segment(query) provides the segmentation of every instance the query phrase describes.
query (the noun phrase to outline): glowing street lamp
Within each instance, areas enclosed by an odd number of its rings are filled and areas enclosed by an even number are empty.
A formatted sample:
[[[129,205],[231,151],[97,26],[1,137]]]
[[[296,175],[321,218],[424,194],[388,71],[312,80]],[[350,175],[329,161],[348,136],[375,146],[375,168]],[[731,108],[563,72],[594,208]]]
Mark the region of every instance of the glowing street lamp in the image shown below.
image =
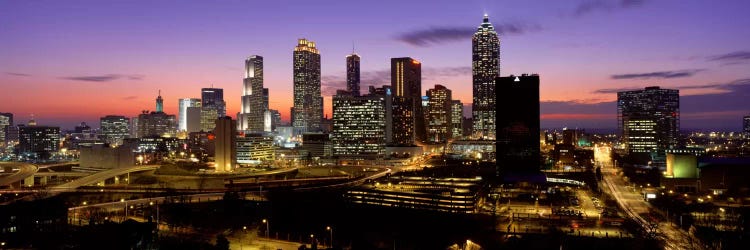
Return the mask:
[[[263,219],[262,222],[263,223],[266,225],[266,238],[269,238],[270,232],[270,221],[266,219]]]
[[[333,231],[332,227],[328,226],[327,225],[326,230],[329,231],[330,235],[330,246],[332,249],[333,245]]]

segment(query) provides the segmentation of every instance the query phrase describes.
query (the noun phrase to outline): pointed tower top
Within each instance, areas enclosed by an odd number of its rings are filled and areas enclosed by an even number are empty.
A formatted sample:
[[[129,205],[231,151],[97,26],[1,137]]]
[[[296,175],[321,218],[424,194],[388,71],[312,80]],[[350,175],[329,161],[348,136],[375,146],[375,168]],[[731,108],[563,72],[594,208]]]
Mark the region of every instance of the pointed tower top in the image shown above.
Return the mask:
[[[485,13],[483,17],[483,21],[484,23],[488,23],[489,21],[489,19],[488,14]]]

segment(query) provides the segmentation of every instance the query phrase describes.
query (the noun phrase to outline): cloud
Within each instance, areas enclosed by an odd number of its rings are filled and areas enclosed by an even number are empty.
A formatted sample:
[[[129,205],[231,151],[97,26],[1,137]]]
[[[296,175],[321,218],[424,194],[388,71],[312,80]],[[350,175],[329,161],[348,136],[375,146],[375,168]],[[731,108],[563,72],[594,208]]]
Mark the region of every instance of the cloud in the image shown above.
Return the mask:
[[[413,46],[422,47],[427,47],[439,44],[464,40],[470,40],[476,29],[467,27],[429,27],[429,28],[414,30],[396,35],[395,39]],[[494,25],[496,32],[500,35],[518,35],[541,30],[540,25],[527,23],[516,22],[514,23],[505,23]]]
[[[705,71],[705,69],[687,69],[689,70],[668,71],[664,71],[641,73],[617,74],[611,76],[611,79],[619,80],[626,79],[643,79],[660,78],[664,79],[673,78],[690,77],[701,71]]]
[[[83,76],[74,76],[60,77],[60,79],[70,80],[75,81],[100,82],[108,82],[120,79],[135,80],[142,80],[144,77],[141,75],[131,75],[111,74],[107,74],[105,75]]]
[[[5,72],[7,75],[16,76],[27,77],[32,75],[29,74],[22,73],[12,72]]]
[[[730,52],[730,53],[711,56],[707,57],[709,61],[716,61],[721,62],[725,64],[738,64],[750,62],[750,51],[737,51],[733,52]]]
[[[579,3],[574,9],[571,16],[578,17],[584,16],[596,12],[611,12],[617,10],[632,8],[642,6],[646,1],[644,0],[588,0]]]
[[[124,100],[133,100],[139,98],[136,96],[127,96],[122,98]]]

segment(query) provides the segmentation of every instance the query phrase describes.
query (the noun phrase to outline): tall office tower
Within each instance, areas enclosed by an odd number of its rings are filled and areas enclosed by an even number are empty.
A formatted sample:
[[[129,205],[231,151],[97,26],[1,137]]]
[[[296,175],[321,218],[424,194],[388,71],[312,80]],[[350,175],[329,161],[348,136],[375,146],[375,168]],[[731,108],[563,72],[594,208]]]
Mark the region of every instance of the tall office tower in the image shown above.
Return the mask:
[[[196,107],[201,108],[201,99],[195,98],[183,98],[179,99],[179,103],[178,108],[179,106],[178,119],[178,131],[188,131],[188,108],[192,107]],[[190,132],[195,132],[194,130]]]
[[[414,146],[415,144],[414,122],[415,118],[414,111],[414,103],[411,98],[406,97],[392,96],[392,107],[391,120],[394,128],[390,142],[392,146]]]
[[[340,90],[333,98],[333,132],[331,138],[333,146],[333,156],[346,158],[369,159],[379,158],[385,156],[386,136],[386,97],[381,95],[373,94],[362,96],[355,96],[350,92]]]
[[[538,74],[530,75],[524,74],[520,76],[499,77],[495,79],[498,87],[496,109],[501,115],[497,117],[497,137],[496,145],[498,174],[501,170],[520,171],[537,171],[540,164],[540,111],[539,86],[540,80]]]
[[[0,146],[4,146],[8,145],[10,140],[9,139],[9,138],[13,137],[9,135],[9,132],[10,128],[14,126],[13,123],[13,114],[11,113],[0,113]]]
[[[19,138],[18,151],[19,155],[23,155],[30,158],[41,159],[49,158],[50,154],[59,151],[60,135],[60,131],[59,127],[47,126],[38,126],[33,120],[30,121],[28,126],[19,126]]]
[[[744,136],[745,138],[750,139],[750,115],[743,117],[743,130]]]
[[[237,126],[235,121],[230,117],[222,117],[215,120],[215,166],[216,172],[231,172],[236,164],[236,150],[235,146],[237,130],[236,131]]]
[[[451,91],[442,85],[435,85],[435,88],[427,90],[428,102],[426,113],[427,118],[425,122],[427,126],[427,141],[434,142],[446,142],[452,136],[452,109],[451,105],[452,97]]]
[[[451,100],[451,138],[458,138],[463,136],[463,119],[464,121],[463,112],[463,105],[460,100]]]
[[[293,52],[293,62],[294,106],[292,109],[292,126],[311,132],[321,130],[321,121],[323,117],[323,98],[321,95],[321,75],[320,54],[314,42],[304,39],[298,39],[298,43]]]
[[[360,56],[354,53],[346,56],[347,74],[347,91],[351,92],[353,95],[358,96],[360,95]]]
[[[156,112],[163,112],[163,100],[160,94],[161,91],[159,89],[159,93],[158,96],[156,100]]]
[[[130,131],[129,127],[130,119],[124,116],[108,115],[100,118],[100,130],[102,140],[107,143],[114,147],[123,144],[124,139],[130,137]]]
[[[472,37],[472,66],[473,92],[472,111],[474,134],[477,137],[484,139],[491,139],[495,138],[496,120],[495,101],[496,103],[496,87],[495,78],[500,75],[500,43],[497,32],[489,21],[489,17],[485,14],[482,23]]]
[[[263,56],[254,55],[245,60],[245,75],[243,83],[243,94],[241,98],[241,110],[237,117],[238,130],[260,132],[265,130],[264,126],[265,114],[268,108],[267,103],[267,89],[263,89]]]
[[[369,95],[374,95],[383,97],[385,102],[386,122],[386,129],[385,133],[386,137],[386,145],[393,145],[393,112],[393,98],[391,88],[389,85],[384,85],[381,87],[377,88],[374,86],[369,86]]]
[[[406,57],[404,58],[391,58],[391,87],[393,92],[394,102],[394,106],[407,107],[406,101],[411,103],[407,105],[412,109],[408,112],[394,112],[394,121],[404,122],[401,126],[408,126],[403,130],[395,133],[402,133],[413,132],[412,136],[398,135],[394,133],[394,137],[405,138],[412,137],[410,142],[398,140],[394,140],[394,143],[399,142],[410,145],[414,144],[414,140],[424,141],[425,137],[424,115],[421,103],[421,63],[413,58]],[[406,124],[410,118],[411,120],[411,125]]]
[[[643,90],[628,91],[618,92],[618,127],[622,135],[622,139],[628,153],[650,153],[652,152],[661,153],[665,150],[678,146],[679,138],[679,91],[671,89],[662,89],[659,87],[647,87]]]
[[[223,89],[217,88],[203,88],[201,91],[202,102],[201,121],[201,130],[208,132],[213,131],[215,125],[215,121],[217,118],[226,117],[226,106],[225,102],[223,98]]]

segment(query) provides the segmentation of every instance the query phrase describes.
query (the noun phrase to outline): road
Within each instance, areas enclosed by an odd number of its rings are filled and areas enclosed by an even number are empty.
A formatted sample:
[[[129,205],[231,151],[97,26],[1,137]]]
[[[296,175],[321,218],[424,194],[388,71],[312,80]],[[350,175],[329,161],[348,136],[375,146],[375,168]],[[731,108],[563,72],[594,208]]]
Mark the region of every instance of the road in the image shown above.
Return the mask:
[[[33,175],[37,172],[39,168],[34,165],[26,163],[0,163],[0,167],[13,166],[18,166],[19,170],[11,175],[0,178],[0,186],[7,186],[25,179]]]
[[[50,188],[50,191],[55,192],[61,192],[74,190],[82,186],[90,185],[98,183],[114,177],[130,173],[137,172],[155,170],[159,168],[159,165],[142,165],[131,167],[110,169],[77,179],[67,183],[56,186]]]
[[[611,194],[618,204],[627,214],[627,215],[635,220],[647,231],[651,230],[651,225],[655,224],[658,233],[657,237],[664,242],[664,247],[669,250],[688,249],[703,249],[699,243],[685,232],[679,228],[671,225],[667,222],[663,221],[654,221],[644,218],[652,208],[650,204],[638,193],[633,191],[618,173],[617,169],[612,163],[610,156],[610,148],[606,147],[595,147],[595,158],[602,171],[604,190]]]

